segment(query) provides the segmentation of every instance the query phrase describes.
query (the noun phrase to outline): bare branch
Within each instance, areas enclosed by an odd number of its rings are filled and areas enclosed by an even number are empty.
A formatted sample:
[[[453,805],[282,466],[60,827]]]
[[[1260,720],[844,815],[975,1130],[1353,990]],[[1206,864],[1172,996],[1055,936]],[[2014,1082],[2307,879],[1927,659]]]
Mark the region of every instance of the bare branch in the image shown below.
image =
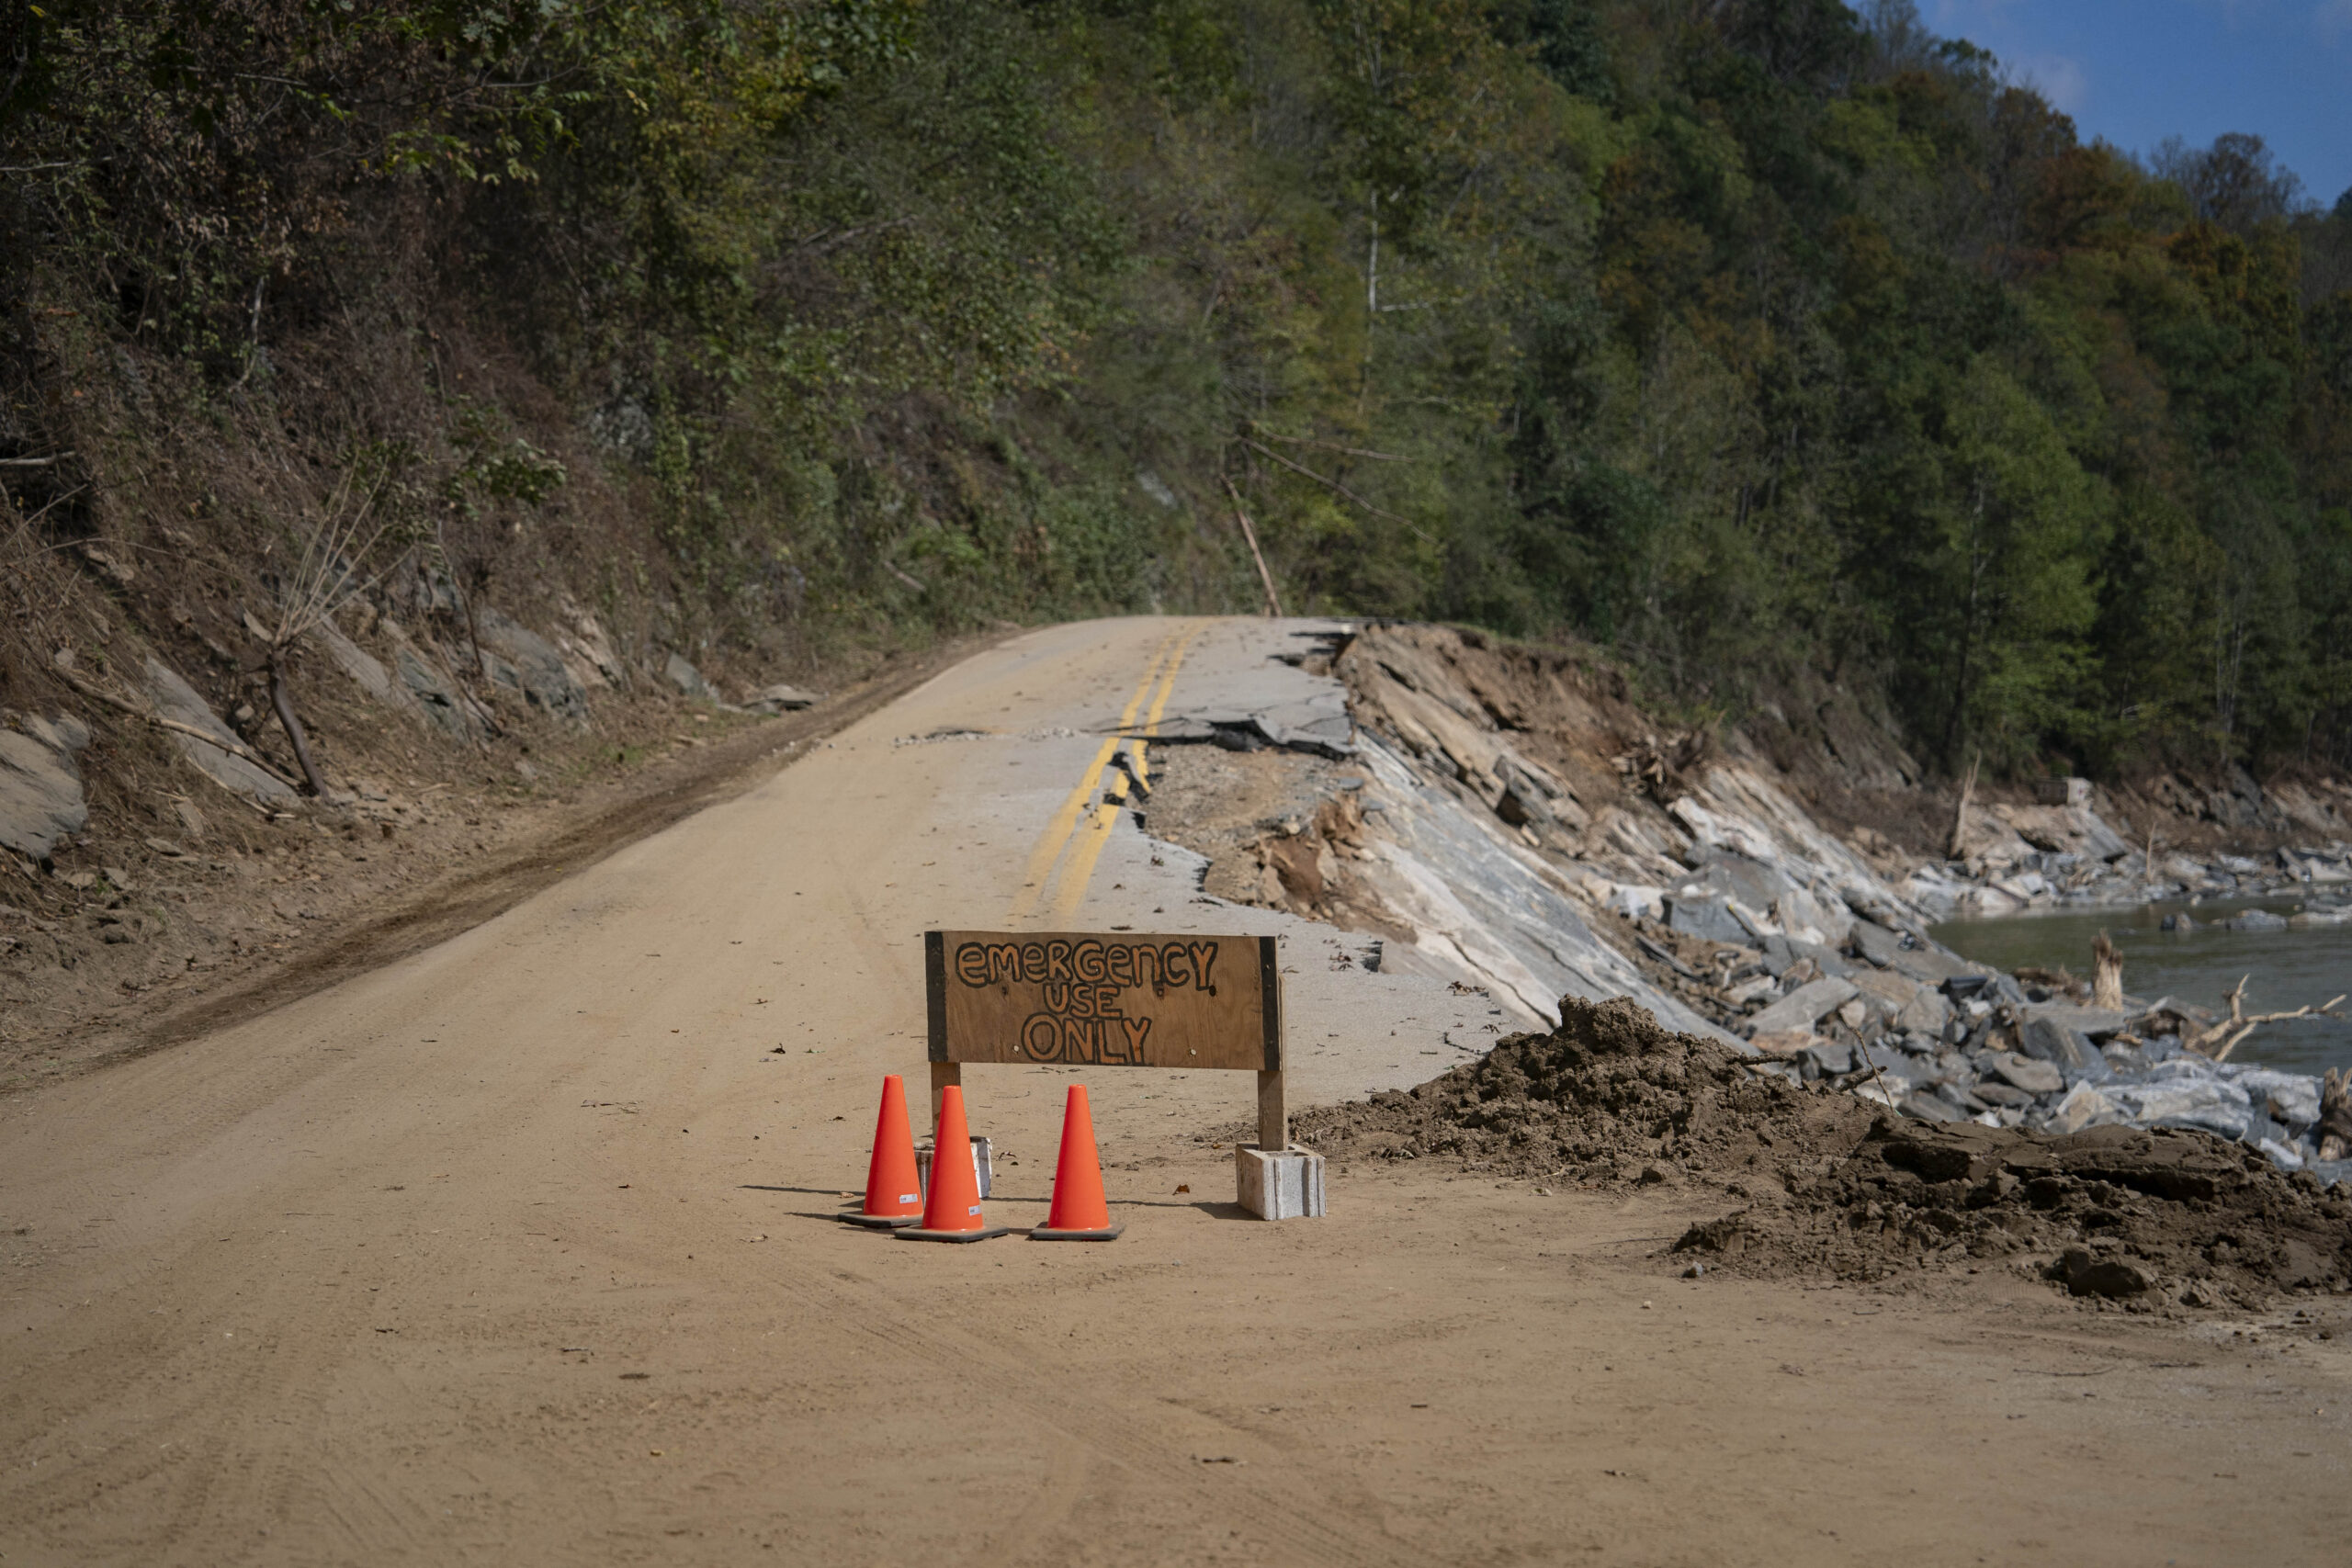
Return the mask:
[[[84,694],[164,730],[188,736],[245,761],[290,788],[300,786],[245,744],[164,716],[149,706],[119,695],[90,681],[65,665],[54,665],[55,671]]]
[[[1314,447],[1347,456],[1385,461],[1405,462],[1413,460],[1404,456],[1351,447],[1311,438],[1283,434],[1268,430],[1252,421],[1252,427],[1264,438],[1294,445]]]
[[[2185,1042],[2188,1048],[2206,1055],[2218,1063],[2226,1059],[2233,1049],[2258,1026],[2310,1017],[2341,1018],[2336,1010],[2351,993],[2340,995],[2317,1007],[2306,1006],[2296,1010],[2249,1016],[2245,1015],[2242,1003],[2250,976],[2245,976],[2228,996],[2231,1018]]]
[[[1279,618],[1282,613],[1272,579],[1261,552],[1253,526],[1242,503],[1239,493],[1228,476],[1221,476],[1232,500],[1236,514],[1261,581],[1269,615]]]
[[[1428,534],[1408,519],[1376,506],[1335,479],[1317,473],[1283,456],[1252,438],[1244,436],[1242,442],[1281,466],[1324,485],[1367,512],[1378,517],[1399,524],[1426,543],[1436,543]]]

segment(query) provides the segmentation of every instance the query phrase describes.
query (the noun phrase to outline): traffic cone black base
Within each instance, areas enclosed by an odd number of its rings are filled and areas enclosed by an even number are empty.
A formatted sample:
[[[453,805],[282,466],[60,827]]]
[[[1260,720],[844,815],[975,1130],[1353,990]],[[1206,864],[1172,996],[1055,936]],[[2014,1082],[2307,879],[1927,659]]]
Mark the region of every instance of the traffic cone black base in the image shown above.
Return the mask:
[[[994,1226],[977,1230],[933,1230],[917,1227],[896,1230],[895,1235],[898,1239],[955,1243],[976,1242],[1012,1234],[1012,1226]]]
[[[842,1222],[867,1228],[879,1229],[899,1229],[920,1224],[921,1214],[899,1215],[875,1215],[857,1211],[846,1211],[837,1215]]]
[[[1105,1228],[1082,1230],[1058,1229],[1048,1226],[1035,1227],[1028,1233],[1030,1239],[1046,1241],[1109,1241],[1116,1239],[1124,1231],[1125,1225],[1122,1223]]]

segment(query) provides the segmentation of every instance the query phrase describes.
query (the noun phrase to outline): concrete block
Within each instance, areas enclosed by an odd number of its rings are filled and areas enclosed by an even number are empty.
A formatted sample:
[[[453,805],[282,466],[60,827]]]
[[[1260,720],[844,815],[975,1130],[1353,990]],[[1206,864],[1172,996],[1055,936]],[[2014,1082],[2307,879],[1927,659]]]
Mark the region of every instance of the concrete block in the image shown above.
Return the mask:
[[[1283,1153],[1270,1153],[1253,1145],[1237,1145],[1237,1201],[1242,1208],[1264,1220],[1325,1216],[1325,1166],[1324,1157],[1295,1144]]]
[[[984,1200],[989,1196],[992,1187],[992,1160],[989,1138],[974,1134],[970,1138],[971,1151],[979,1195]],[[916,1153],[919,1179],[924,1194],[929,1192],[933,1147],[927,1145],[919,1147]]]

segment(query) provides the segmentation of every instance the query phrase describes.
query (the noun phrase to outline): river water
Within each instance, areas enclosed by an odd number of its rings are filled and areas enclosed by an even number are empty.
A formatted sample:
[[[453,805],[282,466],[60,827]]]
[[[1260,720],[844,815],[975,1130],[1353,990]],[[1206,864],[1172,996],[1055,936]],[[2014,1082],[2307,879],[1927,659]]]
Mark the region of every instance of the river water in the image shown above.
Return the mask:
[[[2092,973],[2092,939],[2104,929],[2124,955],[2124,987],[2128,995],[2152,1001],[2167,994],[2227,1013],[2227,994],[2242,976],[2249,977],[2244,1005],[2249,1014],[2318,1005],[2352,988],[2352,927],[2245,932],[2218,930],[2207,923],[2252,907],[2291,915],[2300,905],[2292,899],[2256,899],[2082,909],[1951,921],[1932,929],[1932,936],[1965,958],[2011,972],[2024,964],[2066,969],[2086,980]],[[2233,1052],[2231,1059],[2316,1074],[2330,1066],[2352,1069],[2352,1020],[2310,1019],[2260,1027]],[[2190,912],[2199,928],[2185,934],[2160,930],[2165,913]]]

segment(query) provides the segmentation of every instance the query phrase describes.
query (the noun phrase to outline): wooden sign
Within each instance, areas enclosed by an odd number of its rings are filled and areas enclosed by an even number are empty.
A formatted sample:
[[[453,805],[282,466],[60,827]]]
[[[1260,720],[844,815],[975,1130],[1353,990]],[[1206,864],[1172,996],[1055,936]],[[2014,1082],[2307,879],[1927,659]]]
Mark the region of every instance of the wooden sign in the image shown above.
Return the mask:
[[[1048,1064],[1280,1071],[1282,1026],[1277,945],[1274,937],[1114,933],[939,931],[925,932],[931,1061],[938,1063]]]

